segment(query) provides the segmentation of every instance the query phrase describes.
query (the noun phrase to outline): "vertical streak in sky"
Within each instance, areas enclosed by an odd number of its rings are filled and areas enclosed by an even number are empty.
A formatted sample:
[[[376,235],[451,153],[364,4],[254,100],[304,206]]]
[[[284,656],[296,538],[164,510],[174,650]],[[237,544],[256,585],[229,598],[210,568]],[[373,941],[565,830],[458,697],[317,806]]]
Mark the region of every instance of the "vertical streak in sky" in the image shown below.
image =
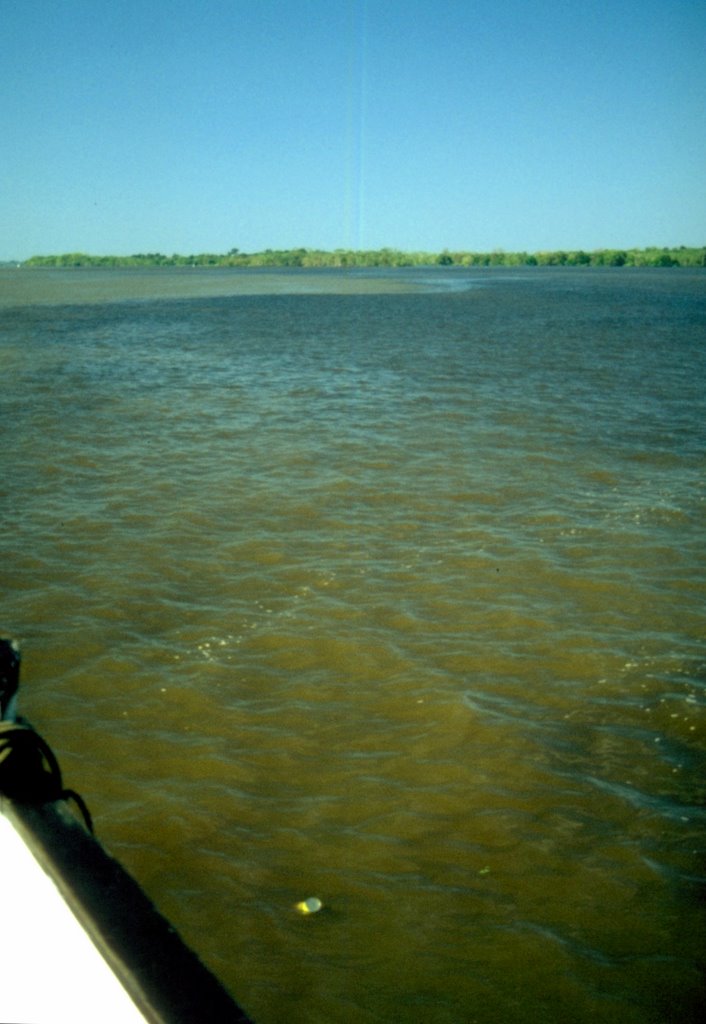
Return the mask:
[[[367,55],[367,0],[353,0],[350,29],[350,49],[348,77],[346,179],[345,200],[345,230],[348,248],[363,249],[365,201],[364,187],[365,183],[365,134]]]
[[[357,230],[356,239],[356,245],[359,250],[363,247],[363,240],[365,233],[365,142],[367,91],[367,0],[361,0],[360,11],[360,27],[359,36],[360,58],[359,105],[358,162]]]

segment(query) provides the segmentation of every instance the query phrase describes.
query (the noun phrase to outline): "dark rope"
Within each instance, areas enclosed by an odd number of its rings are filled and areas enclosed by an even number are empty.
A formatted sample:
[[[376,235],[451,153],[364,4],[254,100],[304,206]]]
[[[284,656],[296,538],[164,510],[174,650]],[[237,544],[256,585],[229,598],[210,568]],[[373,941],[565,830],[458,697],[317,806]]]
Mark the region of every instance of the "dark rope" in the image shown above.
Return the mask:
[[[7,714],[17,690],[19,679],[20,658],[19,647],[11,640],[0,637],[0,719],[12,716]]]
[[[21,722],[0,721],[0,793],[13,800],[32,803],[42,803],[60,800],[73,800],[78,807],[88,830],[93,832],[91,815],[83,799],[73,790],[64,788],[59,764],[52,750],[43,738],[30,726]]]

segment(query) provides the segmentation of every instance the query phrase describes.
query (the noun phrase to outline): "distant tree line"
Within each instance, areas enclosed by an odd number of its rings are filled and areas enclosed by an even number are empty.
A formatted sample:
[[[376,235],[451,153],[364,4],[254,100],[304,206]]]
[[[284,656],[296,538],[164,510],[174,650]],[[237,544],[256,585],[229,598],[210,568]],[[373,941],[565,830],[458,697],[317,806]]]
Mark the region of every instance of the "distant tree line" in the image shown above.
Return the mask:
[[[407,252],[394,249],[360,250],[339,249],[332,251],[304,248],[245,253],[235,248],[224,254],[206,253],[168,256],[160,253],[141,253],[130,256],[96,256],[80,253],[32,257],[22,264],[28,267],[217,267],[276,267],[327,268],[453,266],[473,267],[517,266],[706,267],[706,246],[699,248],[681,246],[677,248],[616,249],[552,251],[528,253],[497,250],[487,253],[445,250],[441,253]]]

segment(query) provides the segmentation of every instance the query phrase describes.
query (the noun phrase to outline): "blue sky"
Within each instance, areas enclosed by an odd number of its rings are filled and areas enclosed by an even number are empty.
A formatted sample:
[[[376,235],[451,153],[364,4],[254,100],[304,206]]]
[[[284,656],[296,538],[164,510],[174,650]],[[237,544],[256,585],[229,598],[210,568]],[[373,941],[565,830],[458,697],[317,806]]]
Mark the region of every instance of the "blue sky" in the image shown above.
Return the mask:
[[[516,250],[706,244],[706,4],[699,0],[316,0],[0,0],[0,259],[70,251],[98,253],[245,251],[287,247]]]

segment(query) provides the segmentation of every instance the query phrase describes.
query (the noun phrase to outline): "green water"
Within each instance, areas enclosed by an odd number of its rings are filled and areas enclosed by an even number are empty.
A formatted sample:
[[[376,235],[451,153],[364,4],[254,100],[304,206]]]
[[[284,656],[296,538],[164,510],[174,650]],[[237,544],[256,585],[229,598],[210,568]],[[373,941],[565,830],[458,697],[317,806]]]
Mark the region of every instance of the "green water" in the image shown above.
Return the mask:
[[[23,710],[56,748],[67,781],[88,799],[99,834],[258,1022],[352,1022],[665,1024],[695,1020],[702,1003],[706,713],[704,472],[706,348],[706,276],[686,270],[451,270],[386,272],[0,271],[0,363],[3,381],[2,627],[24,643]],[[313,895],[325,904],[318,914],[302,917],[293,905]]]

